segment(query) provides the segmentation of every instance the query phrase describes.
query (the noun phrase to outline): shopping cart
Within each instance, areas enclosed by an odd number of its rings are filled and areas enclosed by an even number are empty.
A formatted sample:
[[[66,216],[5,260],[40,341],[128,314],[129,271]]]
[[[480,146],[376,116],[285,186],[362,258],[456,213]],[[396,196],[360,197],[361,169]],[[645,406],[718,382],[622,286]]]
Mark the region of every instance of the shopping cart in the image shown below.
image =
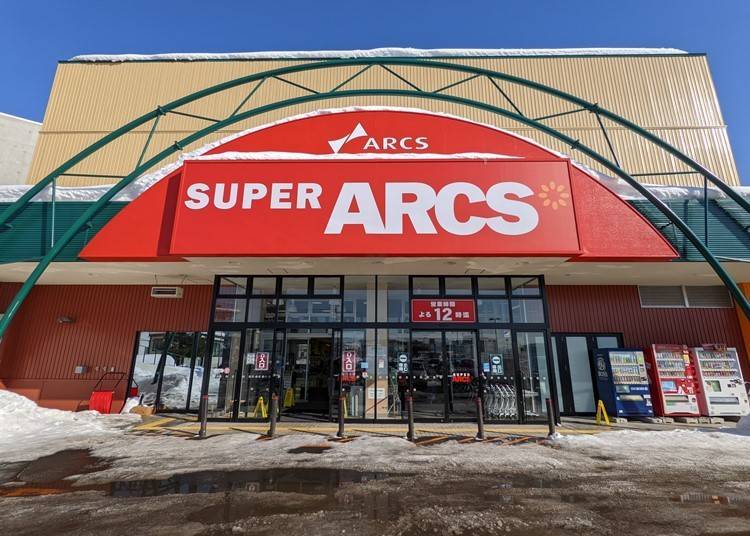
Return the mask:
[[[112,404],[117,387],[126,375],[124,372],[105,372],[95,385],[89,399],[89,410],[93,410],[103,414],[110,414],[112,409]],[[101,388],[105,380],[108,381],[115,381],[114,385],[111,390],[105,390]],[[115,376],[116,378],[107,379],[107,376]]]

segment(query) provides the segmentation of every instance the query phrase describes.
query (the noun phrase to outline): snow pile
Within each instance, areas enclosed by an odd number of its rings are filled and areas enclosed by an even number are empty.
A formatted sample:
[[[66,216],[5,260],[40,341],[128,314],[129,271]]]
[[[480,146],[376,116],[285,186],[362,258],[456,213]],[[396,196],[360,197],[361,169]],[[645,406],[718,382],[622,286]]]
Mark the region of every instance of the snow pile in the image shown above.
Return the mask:
[[[641,465],[655,467],[683,467],[700,466],[703,470],[718,469],[750,469],[750,437],[746,437],[718,432],[706,432],[697,430],[649,431],[624,430],[591,435],[564,436],[554,442],[564,451],[610,458],[634,465]]]
[[[0,390],[0,462],[9,462],[34,459],[61,450],[75,448],[88,448],[103,438],[121,434],[124,429],[140,421],[140,415],[102,415],[95,411],[73,412],[42,408],[26,397],[4,390]]]
[[[442,57],[502,57],[525,56],[569,56],[592,55],[600,56],[615,55],[662,55],[687,54],[684,50],[672,48],[614,48],[610,47],[541,49],[458,49],[454,48],[422,49],[407,47],[383,47],[374,49],[356,50],[283,51],[266,51],[223,53],[173,53],[151,54],[121,54],[117,55],[99,54],[79,55],[68,60],[76,62],[116,62],[139,61],[188,61],[298,59],[344,59],[367,58],[394,58],[417,57],[421,58]]]
[[[734,428],[722,428],[721,431],[727,433],[750,437],[750,415],[745,415],[747,416],[742,417]]]
[[[111,480],[130,480],[142,478],[165,478],[174,474],[198,471],[226,471],[283,467],[310,467],[361,470],[359,471],[441,474],[453,472],[523,472],[529,470],[563,472],[573,468],[586,468],[589,460],[581,460],[580,456],[537,445],[527,445],[504,448],[485,443],[461,444],[453,441],[424,448],[398,437],[361,436],[348,443],[336,444],[327,442],[324,436],[301,433],[281,436],[271,441],[256,441],[257,435],[245,433],[234,433],[211,438],[206,441],[189,441],[179,437],[164,437],[137,436],[101,442],[93,448],[93,456],[111,459],[111,465],[106,470],[81,477],[79,484]],[[308,445],[325,445],[332,448],[320,454],[306,455],[290,454],[288,450]]]

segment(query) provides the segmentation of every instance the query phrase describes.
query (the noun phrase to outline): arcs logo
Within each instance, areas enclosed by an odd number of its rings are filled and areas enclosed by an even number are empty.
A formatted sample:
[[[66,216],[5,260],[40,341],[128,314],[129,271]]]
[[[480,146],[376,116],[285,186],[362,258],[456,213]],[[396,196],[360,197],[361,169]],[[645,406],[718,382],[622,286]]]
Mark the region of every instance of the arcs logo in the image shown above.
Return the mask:
[[[351,132],[340,138],[328,141],[328,144],[334,154],[339,154],[343,147],[349,142],[356,139],[367,138],[360,151],[367,152],[404,151],[423,151],[429,148],[428,138],[425,136],[386,136],[378,137],[370,136],[365,129],[362,124],[358,122]]]

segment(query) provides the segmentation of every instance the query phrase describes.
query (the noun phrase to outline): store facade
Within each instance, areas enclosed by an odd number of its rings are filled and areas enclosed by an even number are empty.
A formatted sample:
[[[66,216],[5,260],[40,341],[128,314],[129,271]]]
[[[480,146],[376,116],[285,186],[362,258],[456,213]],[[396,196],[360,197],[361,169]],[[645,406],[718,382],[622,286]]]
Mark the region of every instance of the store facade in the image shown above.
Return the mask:
[[[119,401],[131,394],[165,412],[197,412],[202,393],[207,395],[209,419],[267,421],[271,397],[279,396],[280,419],[335,420],[341,412],[351,421],[404,421],[407,395],[413,396],[415,419],[428,422],[475,420],[479,397],[488,422],[532,423],[545,420],[548,397],[562,415],[592,415],[597,398],[593,352],[601,348],[640,347],[658,343],[699,344],[721,342],[737,348],[747,366],[743,324],[731,298],[706,262],[697,261],[668,225],[617,189],[614,180],[527,136],[452,113],[395,105],[320,108],[281,117],[223,137],[150,174],[107,214],[80,234],[71,260],[54,263],[43,284],[34,289],[0,345],[0,384],[54,407],[84,409],[88,392],[102,375],[113,371],[128,377],[116,390]],[[713,227],[715,247],[733,247],[731,270],[737,281],[750,280],[747,264],[736,259],[749,254],[748,240],[716,206]],[[38,220],[16,220],[16,231],[0,235],[8,249],[47,248],[48,234],[32,245],[24,229],[46,230],[48,203],[36,203]],[[30,269],[29,254],[18,253],[0,283],[0,308],[6,308]],[[51,206],[53,218],[86,209],[89,200]]]

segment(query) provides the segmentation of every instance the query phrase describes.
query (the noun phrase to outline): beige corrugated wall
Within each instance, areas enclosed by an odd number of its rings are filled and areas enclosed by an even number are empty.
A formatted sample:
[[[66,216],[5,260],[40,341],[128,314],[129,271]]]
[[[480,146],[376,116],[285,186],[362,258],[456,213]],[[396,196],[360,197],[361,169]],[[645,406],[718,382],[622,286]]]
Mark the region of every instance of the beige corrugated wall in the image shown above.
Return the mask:
[[[731,185],[740,182],[705,55],[661,56],[455,58],[442,60],[495,70],[531,79],[596,102],[648,129],[707,166]],[[209,86],[252,73],[299,63],[295,60],[261,61],[228,61],[85,63],[59,63],[28,181],[36,182],[72,155],[123,124],[161,104]],[[509,129],[598,168],[590,161],[548,136],[491,113],[450,103],[414,98],[372,97],[326,101],[282,109],[239,123],[187,149],[257,125],[320,108],[359,105],[394,105],[446,112]],[[620,163],[631,173],[645,173],[685,171],[684,165],[628,131],[606,123]],[[84,174],[123,175],[133,170],[151,126],[146,124],[80,163],[72,172]],[[584,112],[551,119],[546,123],[608,155],[609,151],[593,114]],[[571,105],[548,95],[507,83],[501,86],[526,116],[537,117],[572,109]],[[192,103],[181,111],[214,118],[226,117],[242,100],[253,86],[243,86]],[[162,118],[147,157],[208,123],[198,119],[169,115]],[[345,67],[292,74],[285,78],[318,91],[330,90],[358,71],[361,67]],[[423,90],[435,90],[468,76],[460,73],[413,67],[392,68]],[[452,94],[507,107],[507,100],[483,77],[445,91]],[[268,80],[243,109],[307,94],[302,90],[277,80]],[[404,82],[376,66],[346,85],[346,89],[381,88],[409,89]],[[695,175],[661,175],[642,178],[643,182],[667,184],[702,185],[702,179]],[[64,177],[61,185],[87,185],[113,182],[101,179]]]

